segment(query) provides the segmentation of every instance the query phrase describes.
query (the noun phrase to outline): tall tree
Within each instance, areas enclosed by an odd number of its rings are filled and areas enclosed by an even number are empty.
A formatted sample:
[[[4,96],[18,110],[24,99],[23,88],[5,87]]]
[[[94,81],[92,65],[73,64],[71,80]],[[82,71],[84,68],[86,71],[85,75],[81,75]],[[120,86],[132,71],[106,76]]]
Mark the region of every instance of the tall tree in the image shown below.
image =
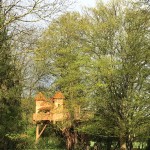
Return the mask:
[[[135,3],[131,3],[124,1],[120,1],[118,2],[112,2],[106,5],[102,3],[98,3],[96,8],[92,9],[87,16],[90,20],[89,31],[87,38],[88,42],[87,43],[88,47],[87,52],[90,56],[92,64],[91,68],[91,74],[89,82],[92,88],[92,96],[95,100],[94,106],[97,111],[97,115],[98,122],[94,125],[100,124],[100,131],[102,135],[115,136],[120,137],[120,149],[132,149],[132,142],[143,134],[147,135],[146,132],[148,133],[150,112],[149,111],[149,94],[147,85],[149,81],[149,59],[150,55],[149,51],[150,47],[149,42],[149,10],[145,9],[146,7],[142,7]]]
[[[67,99],[72,100],[82,94],[82,92],[83,84],[82,86],[83,80],[81,74],[86,58],[86,56],[84,60],[82,57],[81,48],[82,44],[80,40],[80,39],[83,35],[82,31],[85,27],[82,22],[83,22],[83,18],[77,13],[66,13],[59,18],[54,21],[44,33],[42,38],[40,39],[38,43],[38,47],[35,51],[35,59],[37,63],[37,67],[39,68],[39,71],[43,71],[45,76],[49,75],[52,77],[51,80],[52,83],[55,84],[55,88],[61,89],[65,94]],[[78,20],[78,23],[75,21]]]
[[[82,76],[84,70],[84,63],[87,63],[86,56],[83,60],[83,55],[81,50],[82,44],[80,40],[82,38],[83,34],[82,32],[85,27],[84,23],[84,19],[81,17],[79,13],[74,12],[72,13],[67,13],[61,16],[57,19],[53,21],[53,22],[49,27],[44,33],[38,44],[38,48],[35,50],[37,63],[37,66],[39,70],[44,72],[44,76],[42,78],[46,79],[46,78],[50,77],[49,86],[51,83],[51,85],[54,89],[55,90],[61,90],[65,95],[67,106],[70,111],[70,116],[69,120],[71,121],[71,126],[74,126],[73,122],[74,118],[74,111],[75,105],[80,104],[82,103],[85,96],[84,87],[85,82],[84,77],[85,76]],[[71,143],[70,147],[73,143],[73,139],[72,139],[74,135],[70,131],[74,129],[73,128],[66,125],[65,128],[69,127],[69,129],[64,130],[64,134],[65,133],[67,138],[68,144]]]
[[[15,136],[18,132],[19,134],[19,129],[21,129],[21,117],[19,111],[20,113],[20,106],[21,88],[19,82],[19,77],[20,73],[14,65],[13,63],[13,59],[11,56],[10,40],[10,36],[8,36],[8,31],[6,27],[4,27],[3,28],[6,17],[5,19],[4,11],[2,8],[2,2],[1,0],[0,21],[0,55],[1,53],[0,62],[0,113],[1,113],[0,117],[1,121],[0,126],[0,148],[3,149],[9,149],[9,148],[13,149],[15,144],[13,143],[12,145],[11,140],[14,140]]]
[[[109,4],[97,3],[97,8],[88,9],[84,17],[83,18],[76,14],[67,14],[54,21],[41,39],[39,43],[38,47],[35,51],[36,55],[37,65],[46,74],[42,77],[48,77],[47,75],[51,75],[52,82],[56,85],[60,86],[65,93],[68,99],[78,100],[85,99],[89,99],[88,103],[86,103],[86,107],[92,111],[95,115],[94,121],[90,121],[83,127],[81,131],[85,131],[101,136],[116,137],[120,139],[120,149],[132,149],[132,141],[137,140],[142,134],[148,136],[149,122],[150,113],[149,110],[149,91],[148,87],[149,79],[149,19],[149,10],[143,4],[142,8],[139,3],[135,3],[119,0],[121,1],[113,1]]]

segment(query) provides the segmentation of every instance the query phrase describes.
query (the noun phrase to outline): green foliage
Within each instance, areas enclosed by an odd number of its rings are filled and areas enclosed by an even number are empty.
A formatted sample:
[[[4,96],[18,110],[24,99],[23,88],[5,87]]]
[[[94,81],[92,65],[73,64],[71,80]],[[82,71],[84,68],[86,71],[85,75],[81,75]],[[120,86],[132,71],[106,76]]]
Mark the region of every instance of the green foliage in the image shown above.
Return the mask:
[[[38,41],[34,53],[34,62],[37,70],[36,74],[38,77],[37,81],[39,84],[38,90],[44,90],[49,95],[51,95],[48,90],[52,91],[61,90],[64,94],[66,98],[66,106],[70,112],[71,119],[63,124],[57,124],[57,128],[64,128],[72,125],[81,134],[85,133],[91,136],[96,135],[95,140],[101,139],[106,140],[110,138],[116,139],[125,138],[128,145],[128,149],[131,149],[133,141],[141,142],[142,141],[148,141],[149,146],[150,111],[149,82],[150,46],[149,42],[150,38],[149,33],[150,17],[150,13],[146,3],[133,2],[118,0],[105,4],[97,1],[97,7],[87,9],[84,15],[74,12],[68,12],[53,20],[49,27],[44,32]],[[48,128],[44,133],[38,144],[35,144],[35,128],[32,121],[32,115],[34,111],[35,104],[33,98],[21,98],[22,94],[26,95],[26,91],[22,91],[22,86],[20,80],[22,77],[22,72],[18,69],[14,58],[12,54],[12,38],[8,29],[4,25],[6,17],[0,9],[0,101],[0,149],[60,149],[65,147],[64,138],[54,132],[52,128]],[[79,104],[81,107],[81,114],[82,122],[76,123],[74,119],[74,110]],[[90,119],[85,119],[88,114],[95,117],[89,117]]]
[[[17,138],[18,134],[20,129],[21,131],[22,125],[20,121],[21,119],[20,111],[20,102],[21,92],[22,88],[19,83],[19,77],[20,73],[17,69],[13,63],[13,59],[11,51],[10,43],[11,39],[9,35],[6,33],[8,33],[7,29],[3,27],[5,21],[5,17],[2,12],[2,10],[1,9],[0,16],[0,55],[1,53],[0,62],[0,115],[0,121],[1,119],[0,126],[0,141],[3,143],[0,143],[0,149],[14,148],[15,146],[12,141]]]
[[[132,140],[136,139],[142,135],[142,134],[148,137],[149,133],[144,131],[148,131],[149,125],[149,93],[147,87],[149,80],[149,60],[150,56],[149,49],[149,23],[150,19],[148,10],[140,7],[139,5],[132,3],[126,5],[122,0],[122,3],[113,3],[108,6],[101,3],[95,8],[91,9],[87,17],[91,20],[89,26],[89,37],[91,42],[88,46],[88,41],[87,44],[88,47],[86,53],[90,54],[91,62],[91,73],[89,84],[93,85],[91,91],[93,91],[90,99],[94,98],[93,107],[95,108],[96,112],[94,120],[87,127],[87,133],[89,130],[89,126],[98,128],[96,124],[99,124],[99,129],[101,133],[97,132],[103,135],[123,136],[128,140]],[[95,129],[94,131],[91,127],[91,131],[95,134]],[[124,9],[122,9],[124,3]]]
[[[87,86],[83,86],[86,84],[84,78],[84,76],[82,76],[83,70],[85,70],[84,65],[88,61],[85,56],[83,60],[83,54],[81,50],[82,48],[82,44],[80,40],[83,35],[84,28],[86,28],[84,21],[86,21],[80,15],[80,14],[73,12],[75,13],[67,13],[63,15],[56,20],[54,20],[47,30],[43,33],[43,37],[39,40],[38,44],[38,48],[35,51],[35,61],[37,65],[39,72],[42,70],[44,75],[41,79],[45,79],[48,75],[49,76],[52,83],[51,89],[58,89],[62,91],[67,99],[71,101],[72,104],[74,100],[78,103],[80,103],[83,96],[85,96],[83,89]],[[78,20],[78,23],[75,21]]]
[[[61,87],[62,90],[67,98],[72,103],[68,106],[73,110],[74,103],[80,103],[82,110],[86,109],[95,114],[94,118],[88,122],[83,123],[80,131],[95,134],[107,136],[122,137],[127,139],[127,144],[135,140],[144,135],[148,138],[149,132],[149,107],[149,90],[148,86],[149,80],[149,62],[150,58],[149,31],[150,18],[149,11],[145,5],[141,6],[141,4],[127,1],[113,1],[108,4],[103,4],[102,2],[98,2],[96,8],[87,9],[86,14],[82,16],[76,13],[68,13],[55,20],[44,33],[38,44],[38,48],[34,51],[36,55],[35,59],[40,70],[44,68],[44,73],[52,77],[53,87]]]
[[[31,127],[33,128],[28,129],[27,136],[27,138],[25,139],[23,144],[22,145],[20,144],[21,145],[20,149],[56,149],[61,150],[65,149],[65,144],[61,136],[56,134],[55,130],[50,126],[50,127],[48,126],[42,135],[42,137],[40,138],[38,143],[35,143],[35,128]],[[25,143],[27,144],[24,144]]]
[[[94,119],[87,122],[80,127],[79,131],[95,135],[114,136],[119,137],[120,135],[124,137],[129,137],[133,140],[143,135],[148,134],[149,122],[149,107],[148,103],[149,99],[148,91],[149,59],[149,28],[149,13],[147,9],[145,10],[136,4],[130,3],[130,6],[125,4],[124,10],[120,10],[123,6],[123,1],[119,4],[117,2],[108,6],[98,2],[97,8],[90,9],[87,16],[83,17],[75,13],[69,14],[69,13],[62,16],[51,24],[48,30],[46,30],[41,40],[38,45],[38,49],[36,51],[36,60],[40,60],[37,64],[40,70],[43,66],[46,70],[45,74],[48,74],[54,77],[53,80],[55,87],[61,87],[62,91],[65,92],[67,99],[72,100],[70,105],[74,106],[73,103],[79,101],[83,108],[87,108],[95,113]]]

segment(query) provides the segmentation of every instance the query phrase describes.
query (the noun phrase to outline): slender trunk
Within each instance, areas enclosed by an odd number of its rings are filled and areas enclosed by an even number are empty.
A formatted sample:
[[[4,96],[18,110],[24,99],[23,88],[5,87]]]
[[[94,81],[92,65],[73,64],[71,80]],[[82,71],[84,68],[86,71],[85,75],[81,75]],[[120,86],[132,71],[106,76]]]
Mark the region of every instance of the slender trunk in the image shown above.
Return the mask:
[[[75,149],[78,143],[78,134],[75,130],[74,135],[74,143]]]
[[[0,0],[0,11],[1,13],[2,5],[2,0]]]
[[[150,150],[150,137],[147,141],[147,145],[146,150]]]
[[[107,139],[107,150],[111,150],[111,140],[109,139]]]
[[[67,150],[71,150],[72,148],[72,141],[70,137],[70,136],[65,137],[67,138],[66,143]]]
[[[120,150],[127,150],[126,141],[126,140],[125,136],[120,136]]]
[[[132,139],[130,134],[129,133],[128,138],[126,142],[127,144],[127,148],[128,150],[132,150],[133,148],[133,137]]]
[[[65,129],[63,132],[63,133],[66,138],[66,146],[67,150],[73,150],[74,148],[75,143],[75,139],[74,132],[71,132],[70,129],[69,127],[69,129]]]
[[[86,147],[86,150],[90,150],[90,146],[88,144]]]

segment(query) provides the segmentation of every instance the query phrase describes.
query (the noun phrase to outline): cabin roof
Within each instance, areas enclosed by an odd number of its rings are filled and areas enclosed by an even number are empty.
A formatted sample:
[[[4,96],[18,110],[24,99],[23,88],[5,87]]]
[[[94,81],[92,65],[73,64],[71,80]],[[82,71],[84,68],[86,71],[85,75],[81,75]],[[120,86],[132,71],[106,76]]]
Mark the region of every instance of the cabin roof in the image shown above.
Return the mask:
[[[58,93],[57,91],[53,97],[53,99],[64,99],[65,98],[63,94],[61,93],[63,92],[58,91]]]
[[[35,96],[35,100],[38,101],[46,101],[46,97],[40,92]]]

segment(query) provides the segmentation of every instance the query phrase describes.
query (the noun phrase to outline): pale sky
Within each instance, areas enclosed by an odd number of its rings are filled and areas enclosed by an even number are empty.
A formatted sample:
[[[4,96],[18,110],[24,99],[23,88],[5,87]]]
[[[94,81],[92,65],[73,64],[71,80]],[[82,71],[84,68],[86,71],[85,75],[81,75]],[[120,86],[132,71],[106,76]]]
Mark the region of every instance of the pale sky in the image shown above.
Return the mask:
[[[82,8],[87,7],[94,7],[96,4],[96,0],[75,0],[76,2],[74,10],[82,11],[81,10]],[[110,0],[103,0],[103,2],[107,2]]]
[[[94,0],[75,0],[76,2],[73,8],[73,9],[78,11],[82,11],[82,8],[87,7],[94,7],[96,3],[96,1]]]
[[[94,7],[96,2],[95,0],[78,0],[78,4],[82,7],[83,6],[84,7],[85,6],[90,7]]]
[[[99,1],[97,0],[71,0],[76,2],[75,3],[73,6],[72,5],[70,11],[78,11],[82,13],[84,11],[81,11],[85,8],[83,7],[95,7],[96,5],[96,1]],[[39,23],[41,27],[41,25],[42,23],[42,26],[47,27],[49,25],[49,21],[48,23],[44,22],[43,24],[43,21],[38,22],[40,23],[36,22],[37,27]],[[110,1],[108,0],[102,0],[104,3]]]

